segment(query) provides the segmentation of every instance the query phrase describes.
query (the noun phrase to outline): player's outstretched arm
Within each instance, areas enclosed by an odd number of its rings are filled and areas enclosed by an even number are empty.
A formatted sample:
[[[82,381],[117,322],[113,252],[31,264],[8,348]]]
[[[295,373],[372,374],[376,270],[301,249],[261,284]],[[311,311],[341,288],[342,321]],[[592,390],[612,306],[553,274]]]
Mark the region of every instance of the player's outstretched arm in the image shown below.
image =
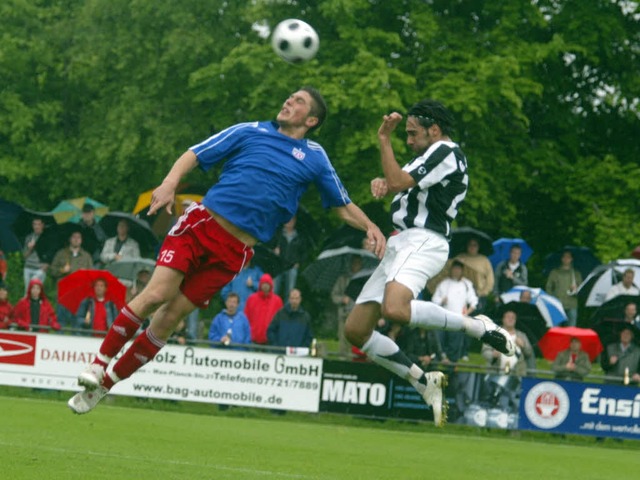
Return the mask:
[[[198,161],[194,151],[188,150],[178,158],[160,186],[153,191],[148,215],[153,215],[160,209],[166,206],[167,213],[172,214],[172,208],[175,201],[175,193],[180,181],[183,177],[197,166]]]
[[[386,245],[386,240],[378,226],[374,224],[360,208],[352,202],[347,205],[342,207],[336,207],[336,212],[344,222],[355,228],[365,231],[367,235],[367,240],[373,248],[373,251],[379,259],[383,256]]]

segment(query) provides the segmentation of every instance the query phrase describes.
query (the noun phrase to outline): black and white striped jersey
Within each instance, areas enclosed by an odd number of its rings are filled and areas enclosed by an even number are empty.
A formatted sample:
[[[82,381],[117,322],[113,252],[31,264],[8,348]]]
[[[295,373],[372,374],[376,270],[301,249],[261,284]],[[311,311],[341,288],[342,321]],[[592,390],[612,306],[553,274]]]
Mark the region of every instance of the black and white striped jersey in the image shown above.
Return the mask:
[[[410,189],[396,194],[391,205],[392,222],[397,229],[402,230],[415,227],[428,229],[440,233],[449,238],[451,228],[450,224],[457,215],[458,207],[465,197],[468,185],[467,162],[463,152],[456,143],[445,141],[438,141],[429,147],[424,154],[414,159],[402,168],[414,178],[417,185]]]

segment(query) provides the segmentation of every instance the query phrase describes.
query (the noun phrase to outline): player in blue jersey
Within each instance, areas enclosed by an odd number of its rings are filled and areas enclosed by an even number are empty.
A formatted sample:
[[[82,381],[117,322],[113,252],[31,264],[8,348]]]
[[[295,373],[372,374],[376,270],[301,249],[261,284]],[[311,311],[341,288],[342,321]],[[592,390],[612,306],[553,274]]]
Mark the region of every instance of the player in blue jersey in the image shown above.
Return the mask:
[[[177,187],[181,179],[197,165],[205,171],[219,162],[224,162],[218,183],[212,186],[200,204],[194,203],[186,210],[164,240],[153,275],[146,288],[122,309],[105,338],[93,362],[79,375],[78,383],[86,389],[70,398],[68,405],[76,413],[86,413],[93,409],[115,383],[128,377],[153,358],[164,345],[180,320],[197,307],[202,307],[249,262],[253,254],[253,246],[259,241],[267,242],[278,227],[288,221],[297,211],[300,198],[311,182],[317,186],[324,206],[335,210],[346,223],[365,232],[377,255],[381,257],[385,247],[385,239],[379,228],[351,201],[322,147],[315,142],[305,139],[306,133],[319,127],[326,117],[326,104],[317,90],[306,86],[292,94],[284,103],[274,122],[255,122],[235,125],[192,147],[179,157],[162,183],[153,192],[149,214],[153,214],[162,208],[171,213]],[[131,345],[110,369],[110,362],[139,328],[144,318],[155,312],[149,326]]]
[[[485,316],[472,317],[448,311],[439,305],[418,299],[428,280],[440,272],[448,258],[450,225],[456,216],[458,207],[466,195],[468,180],[466,158],[458,145],[450,139],[454,117],[440,102],[428,99],[415,103],[408,112],[406,123],[407,143],[416,156],[402,168],[397,162],[391,143],[391,135],[403,119],[402,115],[396,112],[384,116],[378,134],[384,178],[374,179],[371,183],[372,195],[378,199],[392,192],[395,196],[391,206],[392,220],[399,234],[390,238],[383,259],[364,286],[345,324],[345,336],[353,344],[365,352],[370,359],[410,382],[432,408],[436,425],[441,427],[446,420],[446,403],[443,399],[443,389],[446,385],[446,378],[442,372],[425,372],[402,352],[392,339],[373,330],[380,317],[394,322],[420,328],[462,331],[489,344],[503,353],[514,356],[516,346],[510,335]]]

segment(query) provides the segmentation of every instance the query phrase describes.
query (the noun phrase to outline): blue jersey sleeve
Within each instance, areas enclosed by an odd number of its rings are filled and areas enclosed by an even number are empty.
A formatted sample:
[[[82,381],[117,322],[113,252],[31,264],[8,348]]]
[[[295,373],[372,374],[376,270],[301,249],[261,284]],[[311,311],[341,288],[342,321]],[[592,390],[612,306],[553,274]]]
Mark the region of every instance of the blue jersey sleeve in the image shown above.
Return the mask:
[[[243,140],[258,126],[258,122],[253,122],[249,123],[243,123],[232,126],[210,137],[204,141],[189,148],[197,155],[200,168],[204,171],[208,171],[212,166],[224,159],[232,155],[242,147]]]
[[[324,149],[314,142],[309,142],[309,148],[320,152],[323,164],[320,171],[314,182],[320,193],[322,204],[324,208],[339,207],[347,205],[351,202],[346,189],[343,185],[328,157]]]

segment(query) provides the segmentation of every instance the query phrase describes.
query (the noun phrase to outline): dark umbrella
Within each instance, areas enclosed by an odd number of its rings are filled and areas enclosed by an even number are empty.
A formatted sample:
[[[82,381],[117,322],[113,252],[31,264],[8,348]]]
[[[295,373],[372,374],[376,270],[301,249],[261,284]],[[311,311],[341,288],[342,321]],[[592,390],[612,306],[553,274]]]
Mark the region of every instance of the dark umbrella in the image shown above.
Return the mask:
[[[592,328],[597,332],[602,344],[605,348],[609,344],[619,341],[621,331],[626,328],[630,329],[634,333],[633,342],[640,345],[640,329],[635,325],[618,319],[608,318],[600,321]]]
[[[638,245],[632,250],[631,255],[633,258],[640,259],[640,245]]]
[[[16,203],[0,199],[0,249],[5,253],[10,253],[16,251],[20,251],[22,247],[19,240],[11,228],[11,226],[16,220],[23,209],[21,206]]]
[[[625,307],[630,303],[634,303],[640,308],[640,296],[624,295],[618,295],[605,302],[593,312],[590,321],[590,325],[595,325],[604,320],[623,320]]]
[[[449,257],[451,258],[461,253],[466,252],[469,240],[474,239],[478,241],[479,247],[479,253],[489,257],[493,252],[493,240],[489,235],[481,231],[471,227],[461,227],[459,228],[452,229],[451,234],[450,248]]]
[[[108,237],[113,237],[117,235],[117,226],[121,219],[127,220],[129,224],[129,236],[138,242],[142,256],[155,256],[157,247],[159,243],[158,239],[147,221],[137,217],[132,214],[124,212],[109,212],[101,219],[99,223]]]
[[[548,255],[545,259],[543,273],[547,277],[553,269],[560,266],[562,254],[566,251],[570,251],[573,257],[573,267],[580,272],[583,278],[586,278],[592,270],[601,264],[600,260],[596,257],[590,249],[586,247],[570,246],[566,246],[561,249]]]
[[[86,298],[94,295],[94,284],[97,279],[104,279],[107,285],[106,295],[106,300],[111,301],[120,309],[125,305],[126,288],[114,275],[107,271],[103,270],[79,270],[68,275],[59,281],[58,286],[58,303],[64,306],[73,314],[75,314],[82,300]]]
[[[369,268],[361,270],[353,275],[350,280],[345,290],[345,294],[352,299],[356,299],[359,295],[366,282],[367,282],[372,274],[375,270],[375,268]]]
[[[524,332],[533,346],[544,336],[548,329],[547,324],[539,309],[535,305],[531,303],[514,301],[503,304],[499,308],[496,317],[500,323],[503,315],[507,311],[513,311],[516,315],[516,328]]]
[[[260,244],[254,246],[254,255],[252,259],[252,264],[259,267],[263,272],[268,273],[273,277],[275,277],[287,270],[291,268],[292,264],[285,261],[279,256],[274,253],[264,245]]]
[[[362,268],[373,268],[379,263],[379,259],[372,253],[366,250],[345,246],[340,248],[325,250],[302,272],[302,275],[313,290],[327,292],[331,291],[339,276],[351,272],[351,260],[354,255],[360,256],[363,261]]]
[[[28,234],[32,232],[32,221],[36,218],[42,219],[45,226],[45,228],[51,225],[55,225],[56,222],[52,212],[41,212],[24,208],[21,211],[13,223],[11,229],[21,242]]]
[[[155,261],[150,259],[142,258],[125,258],[120,260],[112,262],[105,266],[105,269],[110,272],[119,279],[135,282],[137,276],[140,271],[146,270],[152,273],[155,268]]]
[[[365,232],[354,228],[348,225],[343,225],[330,234],[323,244],[322,249],[324,250],[335,249],[347,246],[356,249],[362,248],[362,242],[366,236]]]
[[[66,223],[62,224],[56,224],[46,227],[43,233],[36,242],[35,249],[42,262],[47,263],[51,262],[57,251],[68,245],[70,236],[75,232],[82,232],[82,248],[86,251],[90,253],[94,251],[98,243],[97,239],[92,230],[83,230],[78,224],[72,223]]]

